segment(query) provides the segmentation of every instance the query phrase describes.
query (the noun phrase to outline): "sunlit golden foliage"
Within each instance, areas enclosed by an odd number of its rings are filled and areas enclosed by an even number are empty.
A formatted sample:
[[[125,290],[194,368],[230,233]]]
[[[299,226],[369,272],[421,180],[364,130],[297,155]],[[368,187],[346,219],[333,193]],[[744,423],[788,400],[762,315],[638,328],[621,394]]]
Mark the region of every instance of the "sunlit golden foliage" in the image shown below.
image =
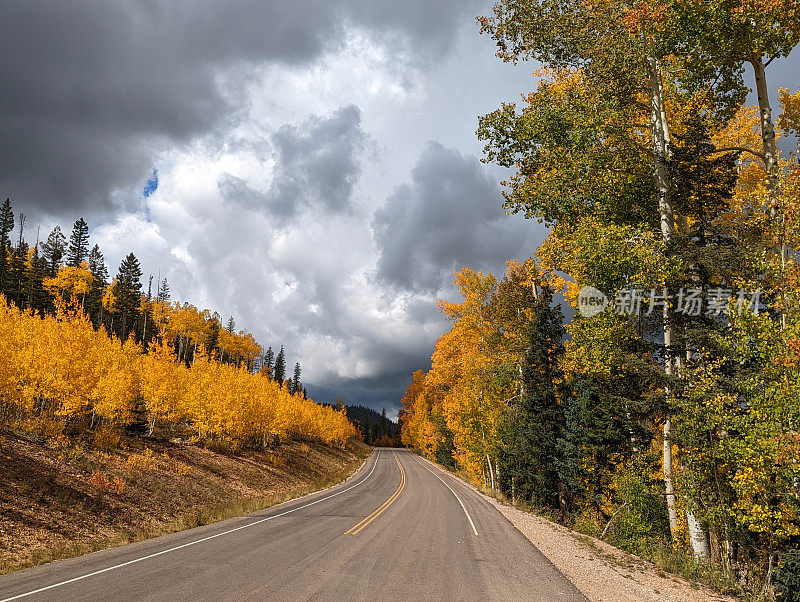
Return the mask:
[[[80,267],[66,266],[61,267],[55,277],[43,279],[43,287],[53,295],[64,299],[77,298],[82,302],[86,294],[90,291],[94,278],[88,267],[88,263],[84,261],[81,263]]]
[[[58,421],[62,424],[90,417],[110,426],[124,426],[135,419],[137,403],[142,402],[151,425],[157,420],[185,424],[196,430],[199,438],[221,442],[233,449],[268,443],[272,438],[290,435],[314,439],[330,444],[342,445],[356,433],[344,413],[306,399],[299,393],[292,395],[271,380],[249,372],[246,367],[223,364],[198,351],[190,368],[177,360],[167,344],[154,345],[147,354],[131,340],[123,341],[96,330],[80,310],[63,308],[54,316],[41,317],[9,305],[0,297],[0,397],[6,419]]]
[[[529,260],[523,263],[509,261],[505,278],[500,282],[492,275],[465,268],[455,274],[454,283],[463,298],[460,302],[440,301],[439,308],[454,326],[437,341],[429,373],[416,372],[402,402],[403,406],[401,437],[404,444],[412,445],[431,458],[437,458],[443,448],[450,452],[445,433],[452,437],[452,458],[477,484],[488,485],[496,468],[500,442],[499,423],[506,409],[506,403],[515,396],[518,386],[516,378],[524,333],[521,326],[528,320],[525,295],[533,295],[533,285],[541,285],[540,276],[533,262]]]

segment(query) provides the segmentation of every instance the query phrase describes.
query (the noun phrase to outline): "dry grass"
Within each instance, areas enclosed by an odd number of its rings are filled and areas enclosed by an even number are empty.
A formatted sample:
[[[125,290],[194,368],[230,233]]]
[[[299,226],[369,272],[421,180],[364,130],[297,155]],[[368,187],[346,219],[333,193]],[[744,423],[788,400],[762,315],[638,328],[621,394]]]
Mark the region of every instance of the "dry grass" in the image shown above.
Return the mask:
[[[120,449],[104,451],[93,446],[49,447],[16,434],[2,433],[0,437],[0,574],[206,524],[259,510],[335,484],[354,472],[369,452],[368,447],[355,441],[343,450],[312,443],[289,441],[272,451],[226,454],[179,442],[141,438],[122,438]]]

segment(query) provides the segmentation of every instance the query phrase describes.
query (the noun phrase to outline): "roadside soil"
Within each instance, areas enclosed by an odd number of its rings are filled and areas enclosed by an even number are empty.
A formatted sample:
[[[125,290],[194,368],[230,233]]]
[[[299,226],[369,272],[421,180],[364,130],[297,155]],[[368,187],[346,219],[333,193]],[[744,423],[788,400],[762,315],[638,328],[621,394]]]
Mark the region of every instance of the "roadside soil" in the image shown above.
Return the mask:
[[[358,469],[372,448],[352,440],[344,450],[309,442],[287,441],[273,450],[260,452],[220,453],[179,440],[163,440],[140,437],[124,437],[118,450],[107,451],[75,446],[53,448],[17,433],[0,432],[0,574],[7,572],[208,523],[264,508],[342,481]]]

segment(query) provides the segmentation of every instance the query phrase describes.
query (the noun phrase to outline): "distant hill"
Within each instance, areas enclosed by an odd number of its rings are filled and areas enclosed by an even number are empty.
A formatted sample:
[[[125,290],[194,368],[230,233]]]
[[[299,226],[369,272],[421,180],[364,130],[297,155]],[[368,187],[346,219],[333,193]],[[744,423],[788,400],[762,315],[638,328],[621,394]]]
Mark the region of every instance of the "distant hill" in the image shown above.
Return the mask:
[[[386,446],[400,446],[400,428],[398,424],[385,416],[385,413],[379,413],[371,408],[359,405],[348,405],[346,407],[347,417],[361,432],[365,442],[371,445]]]

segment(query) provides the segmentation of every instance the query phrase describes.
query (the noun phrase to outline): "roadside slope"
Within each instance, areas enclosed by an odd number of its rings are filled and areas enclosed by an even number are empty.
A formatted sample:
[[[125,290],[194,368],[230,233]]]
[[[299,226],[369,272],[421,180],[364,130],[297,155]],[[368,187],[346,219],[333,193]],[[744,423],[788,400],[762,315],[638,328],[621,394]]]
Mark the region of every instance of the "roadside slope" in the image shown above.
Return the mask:
[[[125,438],[121,449],[106,452],[94,449],[73,447],[55,448],[7,432],[0,434],[0,573],[36,565],[203,524],[253,511],[341,481],[357,469],[371,449],[353,440],[344,450],[318,444],[289,441],[271,451],[225,454],[181,442],[141,438]]]

